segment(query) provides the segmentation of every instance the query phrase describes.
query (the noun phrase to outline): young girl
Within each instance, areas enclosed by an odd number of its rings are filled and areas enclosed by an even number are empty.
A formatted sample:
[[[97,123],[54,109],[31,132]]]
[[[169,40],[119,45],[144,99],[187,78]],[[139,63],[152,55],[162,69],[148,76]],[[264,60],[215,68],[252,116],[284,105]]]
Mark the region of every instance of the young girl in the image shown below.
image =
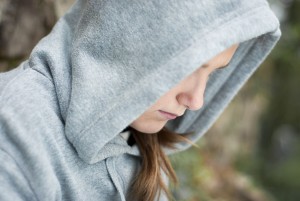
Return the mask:
[[[176,183],[176,175],[166,156],[186,149],[199,139],[210,127],[241,87],[263,61],[275,45],[281,34],[278,21],[265,0],[214,0],[204,1],[188,0],[184,1],[156,0],[139,1],[129,0],[106,1],[102,0],[77,0],[67,13],[59,20],[51,32],[36,45],[29,58],[13,70],[0,75],[0,200],[43,200],[47,201],[60,200],[119,201],[130,200],[147,201],[172,199],[167,187],[170,179]]]

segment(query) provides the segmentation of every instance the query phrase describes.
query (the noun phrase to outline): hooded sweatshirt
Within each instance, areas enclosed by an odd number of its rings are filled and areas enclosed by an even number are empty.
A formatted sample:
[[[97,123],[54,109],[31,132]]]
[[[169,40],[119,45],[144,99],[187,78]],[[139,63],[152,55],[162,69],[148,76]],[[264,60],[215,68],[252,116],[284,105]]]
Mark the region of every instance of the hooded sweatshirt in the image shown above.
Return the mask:
[[[140,162],[140,152],[136,145],[128,145],[124,136],[119,134],[164,94],[207,61],[234,44],[240,43],[229,66],[212,74],[206,86],[203,107],[196,111],[187,110],[182,116],[167,122],[166,127],[177,133],[194,132],[190,139],[195,142],[208,130],[241,87],[268,55],[280,37],[281,33],[278,20],[265,0],[208,0],[204,1],[190,0],[181,1],[161,0],[138,1],[134,0],[77,0],[64,16],[60,18],[49,34],[39,41],[28,58],[13,70],[0,74],[0,200],[6,201],[31,200],[55,201],[54,200],[124,201],[132,178],[136,175]],[[190,145],[182,142],[176,144],[176,150],[164,149],[167,155],[187,149]],[[157,200],[167,200],[163,194]]]

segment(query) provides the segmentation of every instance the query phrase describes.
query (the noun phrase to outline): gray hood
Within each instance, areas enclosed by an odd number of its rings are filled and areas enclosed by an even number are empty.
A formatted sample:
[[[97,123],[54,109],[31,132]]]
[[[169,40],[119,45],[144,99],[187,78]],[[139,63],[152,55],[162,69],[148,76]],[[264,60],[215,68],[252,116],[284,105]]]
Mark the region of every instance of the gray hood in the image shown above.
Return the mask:
[[[267,56],[278,40],[281,34],[278,20],[270,9],[268,3],[264,0],[210,0],[204,1],[188,0],[184,1],[158,0],[149,1],[121,0],[110,1],[90,0],[77,0],[67,13],[59,20],[49,35],[42,39],[34,49],[29,59],[29,66],[51,79],[54,84],[61,115],[65,125],[65,135],[85,162],[92,164],[110,156],[114,156],[124,153],[139,154],[136,146],[129,147],[119,134],[125,128],[164,94],[204,63],[214,56],[236,43],[241,43],[229,66],[213,74],[208,82],[205,94],[205,105],[198,111],[188,111],[181,117],[168,122],[166,126],[176,132],[196,131],[191,138],[195,142],[206,132],[241,87]],[[188,148],[189,144],[181,143],[176,146],[181,150]]]

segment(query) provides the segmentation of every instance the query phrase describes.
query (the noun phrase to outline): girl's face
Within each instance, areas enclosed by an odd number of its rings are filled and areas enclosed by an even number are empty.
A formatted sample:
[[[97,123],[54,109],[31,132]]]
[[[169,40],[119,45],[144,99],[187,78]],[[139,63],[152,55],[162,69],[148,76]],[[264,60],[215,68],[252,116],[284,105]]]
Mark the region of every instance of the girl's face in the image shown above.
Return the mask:
[[[183,115],[186,109],[195,110],[199,110],[203,106],[204,102],[203,102],[206,85],[209,76],[215,69],[221,68],[225,66],[229,63],[239,45],[236,44],[217,55],[213,58],[200,67],[170,90],[161,97],[149,108],[140,116],[130,124],[131,127],[141,132],[146,133],[155,133],[161,130],[170,118],[162,112],[172,113],[178,116]]]

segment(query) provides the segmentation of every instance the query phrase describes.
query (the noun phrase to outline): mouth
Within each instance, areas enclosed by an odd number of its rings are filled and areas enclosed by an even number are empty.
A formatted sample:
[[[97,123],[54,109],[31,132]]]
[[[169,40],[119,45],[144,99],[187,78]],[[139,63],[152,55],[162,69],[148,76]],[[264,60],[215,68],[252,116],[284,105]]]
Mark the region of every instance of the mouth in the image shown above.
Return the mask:
[[[164,111],[160,110],[159,111],[162,115],[163,116],[168,119],[175,119],[178,115]]]

